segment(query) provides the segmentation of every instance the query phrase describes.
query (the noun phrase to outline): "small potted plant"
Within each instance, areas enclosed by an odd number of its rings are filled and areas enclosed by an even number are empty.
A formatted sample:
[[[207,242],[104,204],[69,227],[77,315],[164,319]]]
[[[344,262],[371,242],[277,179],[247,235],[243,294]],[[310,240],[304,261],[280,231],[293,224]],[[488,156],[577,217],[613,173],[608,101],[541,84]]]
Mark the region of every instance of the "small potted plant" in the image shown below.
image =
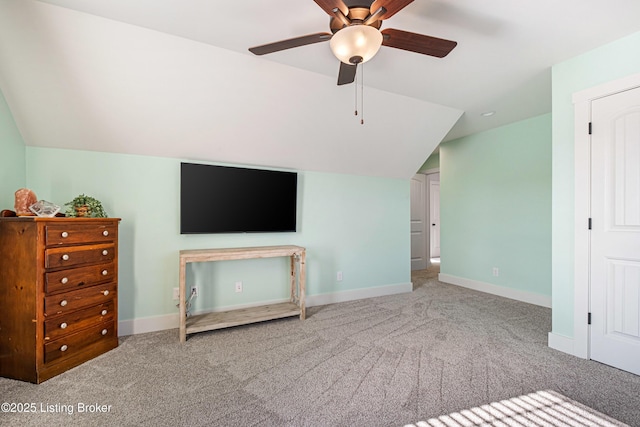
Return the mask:
[[[67,203],[66,202],[67,209],[65,213],[67,217],[81,217],[102,218],[106,218],[107,214],[104,209],[100,201],[90,196],[82,194]]]

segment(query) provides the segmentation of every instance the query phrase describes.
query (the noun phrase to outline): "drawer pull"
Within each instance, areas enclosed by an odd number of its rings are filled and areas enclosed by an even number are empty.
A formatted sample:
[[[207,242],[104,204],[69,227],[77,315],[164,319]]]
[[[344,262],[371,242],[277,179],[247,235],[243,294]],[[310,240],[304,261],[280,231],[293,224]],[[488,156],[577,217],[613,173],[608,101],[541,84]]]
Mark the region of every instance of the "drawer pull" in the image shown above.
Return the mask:
[[[102,234],[103,234],[103,236],[107,237],[109,234],[108,230],[104,230]]]
[[[61,237],[63,238],[67,238],[69,236],[68,232],[65,231],[61,233]]]
[[[102,251],[102,255],[104,256],[108,255],[108,251],[106,249]]]
[[[101,333],[103,336],[107,334],[108,332],[108,330],[107,329],[103,329],[101,332]]]
[[[60,328],[62,329],[66,329],[68,325],[66,322],[62,322],[64,323],[60,324]]]
[[[68,347],[67,345],[63,345],[60,347],[60,351],[64,352],[65,351],[69,348]]]
[[[106,269],[102,271],[102,275],[105,276],[109,273],[108,272]]]
[[[61,280],[61,283],[64,284],[68,283],[68,279],[67,277],[63,277]]]
[[[104,296],[105,296],[109,295],[109,291],[107,290],[105,290],[102,292]]]
[[[69,260],[69,256],[68,254],[64,254],[63,256],[62,254],[62,260],[66,261]]]
[[[101,315],[104,316],[107,314],[107,310],[105,309],[101,311]]]
[[[60,306],[64,307],[65,306],[68,304],[67,300],[63,300],[60,302]]]

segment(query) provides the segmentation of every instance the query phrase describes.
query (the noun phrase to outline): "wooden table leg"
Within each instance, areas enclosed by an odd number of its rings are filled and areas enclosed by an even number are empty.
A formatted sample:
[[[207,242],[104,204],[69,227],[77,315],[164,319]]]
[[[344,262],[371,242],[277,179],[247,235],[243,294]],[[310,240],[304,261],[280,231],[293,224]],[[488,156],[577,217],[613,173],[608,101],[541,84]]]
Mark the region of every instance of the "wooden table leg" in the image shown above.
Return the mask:
[[[179,326],[180,340],[182,343],[186,342],[186,277],[186,261],[180,258],[179,277]]]
[[[290,301],[297,304],[296,280],[296,258],[295,254],[290,256]]]
[[[305,300],[306,272],[306,251],[304,250],[300,253],[299,262],[299,293],[300,315],[300,319],[304,320],[306,316]]]

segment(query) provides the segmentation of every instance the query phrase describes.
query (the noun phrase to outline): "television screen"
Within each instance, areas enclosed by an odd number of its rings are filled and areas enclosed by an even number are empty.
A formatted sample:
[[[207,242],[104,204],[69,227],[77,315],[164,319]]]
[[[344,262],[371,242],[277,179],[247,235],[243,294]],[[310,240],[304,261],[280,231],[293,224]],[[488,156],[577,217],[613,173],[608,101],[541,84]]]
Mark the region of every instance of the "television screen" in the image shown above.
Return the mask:
[[[296,232],[297,182],[297,173],[223,166],[187,163],[181,163],[181,190],[180,217],[181,234],[210,233],[288,232]]]

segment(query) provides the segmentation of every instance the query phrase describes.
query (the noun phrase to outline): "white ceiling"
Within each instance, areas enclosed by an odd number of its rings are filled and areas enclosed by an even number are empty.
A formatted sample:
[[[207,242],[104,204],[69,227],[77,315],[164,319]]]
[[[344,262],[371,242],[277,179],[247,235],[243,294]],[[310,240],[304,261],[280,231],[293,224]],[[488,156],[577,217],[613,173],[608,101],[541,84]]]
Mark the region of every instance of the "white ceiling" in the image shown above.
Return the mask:
[[[640,2],[636,0],[538,0],[534,1],[494,0],[473,1],[465,0],[417,0],[383,23],[383,28],[395,28],[457,41],[458,45],[447,58],[439,59],[395,49],[383,47],[377,56],[365,66],[365,82],[367,86],[463,110],[466,114],[448,138],[458,137],[499,125],[550,112],[551,83],[550,66],[640,30]],[[316,32],[328,31],[329,16],[312,0],[239,0],[227,1],[191,0],[40,0],[74,9],[188,38],[249,55],[249,47]],[[254,60],[269,60],[336,77],[339,64],[330,51],[327,42],[263,56]],[[489,121],[479,115],[486,111],[497,111]]]
[[[316,32],[328,31],[329,17],[312,0],[246,1],[173,0],[0,0],[0,39],[0,85],[27,144],[136,153],[372,175],[410,177],[442,139],[451,139],[551,111],[551,65],[640,30],[640,2],[636,0],[547,0],[527,1],[503,0],[417,0],[383,23],[383,28],[395,28],[458,41],[458,46],[446,58],[440,59],[385,47],[365,67],[365,126],[355,125],[353,85],[336,87],[338,64],[325,42],[258,57],[248,52],[248,47]],[[99,110],[86,112],[88,96],[104,100]],[[210,102],[211,94],[218,93],[228,108]],[[83,118],[85,127],[68,119],[72,112]],[[331,139],[338,141],[323,151],[317,145]],[[205,126],[215,116],[216,133]],[[171,117],[171,128],[157,117]],[[118,109],[126,111],[129,122],[116,113]],[[484,111],[496,111],[490,118],[480,116]],[[199,137],[208,143],[189,144]],[[149,63],[156,64],[155,72],[149,73]],[[130,81],[130,87],[118,86],[123,81]],[[226,145],[215,145],[223,137]],[[252,145],[240,139],[253,139]],[[182,138],[182,147],[174,146]],[[212,144],[216,152],[207,151]]]

